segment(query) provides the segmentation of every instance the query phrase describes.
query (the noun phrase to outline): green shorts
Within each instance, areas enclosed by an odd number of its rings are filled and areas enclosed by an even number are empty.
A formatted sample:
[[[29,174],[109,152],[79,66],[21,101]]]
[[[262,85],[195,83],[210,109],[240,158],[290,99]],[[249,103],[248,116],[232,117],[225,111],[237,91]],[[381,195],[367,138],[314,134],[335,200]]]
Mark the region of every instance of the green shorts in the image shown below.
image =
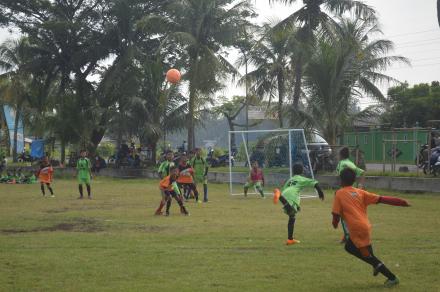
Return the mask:
[[[207,177],[205,176],[195,176],[194,178],[194,182],[197,184],[207,184],[208,182]]]
[[[86,176],[80,177],[82,176],[78,176],[78,183],[81,184],[90,184],[91,178],[90,176],[84,177]]]
[[[256,181],[258,182],[247,182],[244,186],[244,188],[248,189],[254,187],[258,189],[262,189],[263,188],[262,186],[262,182],[260,181]]]

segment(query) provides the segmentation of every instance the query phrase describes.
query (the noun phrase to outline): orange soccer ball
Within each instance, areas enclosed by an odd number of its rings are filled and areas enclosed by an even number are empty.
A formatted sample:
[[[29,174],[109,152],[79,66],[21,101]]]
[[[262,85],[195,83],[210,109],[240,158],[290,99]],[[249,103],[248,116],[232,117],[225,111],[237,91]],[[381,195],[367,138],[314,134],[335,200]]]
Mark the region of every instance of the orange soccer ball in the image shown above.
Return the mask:
[[[171,69],[167,71],[166,77],[167,81],[173,84],[175,84],[179,82],[181,78],[181,73],[176,69]]]

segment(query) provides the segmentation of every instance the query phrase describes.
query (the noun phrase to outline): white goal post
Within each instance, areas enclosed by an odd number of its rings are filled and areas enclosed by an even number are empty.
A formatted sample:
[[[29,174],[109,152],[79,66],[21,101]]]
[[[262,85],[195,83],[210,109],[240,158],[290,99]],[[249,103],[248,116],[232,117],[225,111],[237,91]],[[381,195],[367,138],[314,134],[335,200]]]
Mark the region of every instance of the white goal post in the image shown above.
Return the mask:
[[[229,189],[231,195],[243,195],[243,185],[245,184],[252,161],[258,161],[263,170],[266,180],[266,185],[279,187],[281,183],[288,178],[293,176],[292,171],[292,166],[296,163],[301,163],[304,168],[304,175],[314,179],[305,133],[303,129],[277,129],[275,130],[247,130],[229,131],[228,137],[229,163]],[[303,198],[316,197],[316,193],[308,191],[300,196]],[[248,194],[256,194],[251,192]],[[271,195],[271,192],[266,193]]]

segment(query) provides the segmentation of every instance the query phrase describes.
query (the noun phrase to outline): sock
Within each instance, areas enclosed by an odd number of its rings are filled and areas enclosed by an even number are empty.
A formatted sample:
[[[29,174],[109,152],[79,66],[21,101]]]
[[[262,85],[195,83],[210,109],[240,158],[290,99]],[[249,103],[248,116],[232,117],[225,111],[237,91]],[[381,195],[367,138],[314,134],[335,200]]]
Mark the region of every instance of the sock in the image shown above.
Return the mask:
[[[166,203],[166,212],[169,213],[169,210],[171,206],[171,198],[169,198]]]
[[[203,185],[204,195],[204,200],[205,202],[208,201],[208,188],[207,184],[205,184]]]
[[[165,201],[162,199],[158,208],[156,211],[156,213],[158,213],[162,212],[162,210],[165,204]]]
[[[53,192],[53,190],[50,185],[51,184],[46,184],[49,191],[50,191],[51,195],[55,194]]]
[[[91,186],[88,184],[86,184],[87,194],[88,192],[88,197],[91,197]]]
[[[194,187],[192,188],[193,190],[196,202],[199,200],[199,195],[198,190]]]
[[[40,186],[43,196],[45,195],[45,191],[44,184],[41,184]]]
[[[352,239],[348,239],[345,245],[345,248],[347,252],[351,254],[365,262],[369,264],[374,268],[377,269],[382,274],[386,277],[391,280],[394,280],[396,277],[378,258],[374,256],[373,251],[371,246],[368,247],[369,252],[369,256],[364,257],[359,249],[355,246],[351,240]]]
[[[291,240],[293,239],[294,226],[295,222],[295,217],[293,216],[289,216],[288,225],[288,239]]]
[[[81,199],[83,196],[83,187],[81,183],[79,186],[79,191]]]

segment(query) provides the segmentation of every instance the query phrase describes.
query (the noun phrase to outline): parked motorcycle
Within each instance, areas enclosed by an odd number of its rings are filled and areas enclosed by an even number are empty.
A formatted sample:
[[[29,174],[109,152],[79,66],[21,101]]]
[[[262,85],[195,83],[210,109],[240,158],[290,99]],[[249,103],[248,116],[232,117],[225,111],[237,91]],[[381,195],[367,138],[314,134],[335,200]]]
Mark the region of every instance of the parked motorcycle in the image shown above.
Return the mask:
[[[423,173],[427,175],[430,174],[437,176],[437,174],[440,174],[440,146],[435,148],[431,149],[431,153],[430,158],[428,161],[429,153],[429,146],[430,145],[426,144],[424,146],[423,144],[419,153],[418,164],[417,166],[421,169],[423,169]],[[416,165],[417,163],[417,157],[416,159]]]

